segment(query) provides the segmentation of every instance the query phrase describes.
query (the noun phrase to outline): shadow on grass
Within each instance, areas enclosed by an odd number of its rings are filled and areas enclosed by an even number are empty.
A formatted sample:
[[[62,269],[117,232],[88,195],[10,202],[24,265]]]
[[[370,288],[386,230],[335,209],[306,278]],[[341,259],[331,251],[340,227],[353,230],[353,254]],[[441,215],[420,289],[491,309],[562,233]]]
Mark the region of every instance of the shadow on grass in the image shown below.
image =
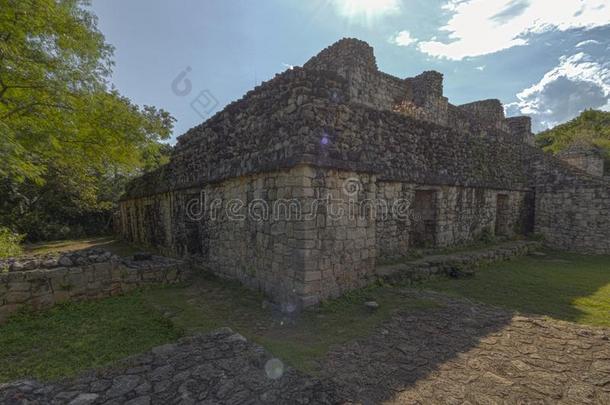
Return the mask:
[[[436,308],[439,304],[433,301],[404,296],[399,288],[378,284],[348,293],[339,299],[329,301],[314,309],[305,310],[297,316],[284,314],[276,310],[265,300],[264,296],[250,291],[236,282],[208,276],[198,277],[185,289],[169,288],[150,290],[145,295],[149,303],[166,315],[177,325],[188,332],[206,332],[221,327],[228,326],[250,339],[262,345],[275,355],[296,368],[312,374],[318,374],[319,362],[332,346],[341,344],[367,335],[397,312],[403,310]],[[373,310],[363,304],[367,301],[377,301],[379,309]]]
[[[448,294],[465,297],[525,313],[545,315],[562,320],[599,326],[610,326],[610,256],[589,256],[549,251],[543,256],[527,256],[510,261],[493,264],[479,270],[474,278],[466,280],[437,280],[424,284],[425,287]]]
[[[0,374],[0,382],[26,378],[46,380],[72,376],[85,369],[103,366],[128,356],[148,350],[153,347],[175,340],[182,335],[182,331],[142,300],[142,292],[134,292],[124,296],[120,296],[93,301],[62,304],[43,312],[22,311],[12,316],[8,323],[0,326]]]

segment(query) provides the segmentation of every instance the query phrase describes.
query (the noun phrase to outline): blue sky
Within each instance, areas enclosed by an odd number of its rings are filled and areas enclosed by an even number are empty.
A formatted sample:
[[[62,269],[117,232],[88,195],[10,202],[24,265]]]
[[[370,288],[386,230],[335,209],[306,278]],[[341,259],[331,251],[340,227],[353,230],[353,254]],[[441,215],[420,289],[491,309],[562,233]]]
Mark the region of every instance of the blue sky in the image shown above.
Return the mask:
[[[402,78],[413,76],[425,70],[438,70],[444,74],[445,94],[454,105],[489,98],[498,98],[504,103],[509,115],[531,115],[536,131],[569,120],[586,108],[610,109],[610,2],[606,0],[306,0],[93,0],[92,8],[99,18],[99,27],[115,50],[113,84],[136,103],[154,105],[166,109],[176,117],[175,136],[200,123],[210,114],[237,99],[257,84],[294,65],[299,66],[325,47],[343,37],[357,37],[374,46],[379,69]]]

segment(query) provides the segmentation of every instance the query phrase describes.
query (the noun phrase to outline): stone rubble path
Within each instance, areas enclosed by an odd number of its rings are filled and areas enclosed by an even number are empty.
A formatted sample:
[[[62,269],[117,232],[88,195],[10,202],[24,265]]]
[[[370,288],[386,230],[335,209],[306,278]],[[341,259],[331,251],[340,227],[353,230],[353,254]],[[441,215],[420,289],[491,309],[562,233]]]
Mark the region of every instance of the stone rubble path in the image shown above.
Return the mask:
[[[402,292],[415,298],[433,299],[443,305],[437,309],[413,310],[395,316],[370,336],[333,349],[327,356],[324,366],[326,379],[339,386],[343,397],[351,399],[354,403],[374,404],[380,403],[403,404],[610,404],[610,330],[606,328],[594,328],[540,317],[518,316],[508,311],[431,292],[406,289]]]
[[[85,374],[78,378],[45,385],[34,381],[20,381],[0,386],[0,403],[7,404],[346,404],[505,404],[610,404],[610,329],[585,326],[533,316],[519,316],[505,310],[432,292],[405,289],[401,292],[410,298],[431,300],[440,303],[438,307],[398,312],[371,335],[333,348],[322,362],[320,380],[310,377],[290,368],[282,369],[265,350],[227,329],[204,335],[196,335],[131,358],[112,368]]]
[[[29,380],[0,385],[0,404],[68,404],[75,405],[98,404],[125,404],[132,405],[165,404],[331,404],[339,402],[336,389],[327,383],[320,382],[290,368],[282,369],[281,363],[274,359],[263,349],[227,328],[210,334],[186,337],[175,343],[154,348],[151,352],[129,358],[111,369],[86,374],[76,379],[47,385]]]

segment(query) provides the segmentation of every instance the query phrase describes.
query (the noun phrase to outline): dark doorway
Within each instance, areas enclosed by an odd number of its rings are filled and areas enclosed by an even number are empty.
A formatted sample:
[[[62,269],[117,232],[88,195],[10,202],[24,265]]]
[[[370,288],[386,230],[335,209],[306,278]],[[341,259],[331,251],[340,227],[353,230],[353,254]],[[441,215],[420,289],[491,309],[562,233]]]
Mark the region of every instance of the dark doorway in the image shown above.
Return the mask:
[[[497,197],[496,211],[495,234],[499,236],[508,236],[510,232],[510,212],[509,199],[508,195],[502,194],[498,194]]]
[[[415,247],[433,247],[436,242],[436,230],[437,226],[436,211],[436,191],[432,190],[420,190],[416,191],[413,206],[413,217],[411,233],[411,245]]]

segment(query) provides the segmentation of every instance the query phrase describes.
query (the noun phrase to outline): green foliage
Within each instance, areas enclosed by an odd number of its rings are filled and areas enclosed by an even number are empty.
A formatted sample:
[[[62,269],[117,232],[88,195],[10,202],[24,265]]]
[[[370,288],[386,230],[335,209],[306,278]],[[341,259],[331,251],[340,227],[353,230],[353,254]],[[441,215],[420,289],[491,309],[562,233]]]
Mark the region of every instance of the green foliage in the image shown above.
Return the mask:
[[[576,118],[570,121],[543,132],[537,135],[536,140],[537,144],[547,151],[557,153],[567,148],[573,144],[581,144],[597,146],[604,151],[606,159],[606,168],[610,170],[610,112],[599,111],[595,110],[586,110]]]
[[[0,259],[16,256],[22,253],[20,244],[23,239],[23,235],[16,234],[4,227],[0,227]]]
[[[0,382],[23,378],[54,379],[73,375],[84,369],[103,366],[119,359],[148,350],[152,347],[170,342],[180,337],[183,333],[143,301],[141,292],[97,301],[64,304],[42,313],[23,312],[12,317],[6,325],[0,326],[0,363],[11,366],[0,368]]]
[[[107,229],[113,204],[129,178],[167,162],[170,147],[160,142],[170,137],[174,120],[169,113],[151,106],[139,107],[107,85],[111,71],[113,50],[98,30],[96,17],[92,14],[87,0],[0,0],[0,163],[1,193],[6,197],[0,205],[0,224],[27,234],[29,239],[77,237]]]

